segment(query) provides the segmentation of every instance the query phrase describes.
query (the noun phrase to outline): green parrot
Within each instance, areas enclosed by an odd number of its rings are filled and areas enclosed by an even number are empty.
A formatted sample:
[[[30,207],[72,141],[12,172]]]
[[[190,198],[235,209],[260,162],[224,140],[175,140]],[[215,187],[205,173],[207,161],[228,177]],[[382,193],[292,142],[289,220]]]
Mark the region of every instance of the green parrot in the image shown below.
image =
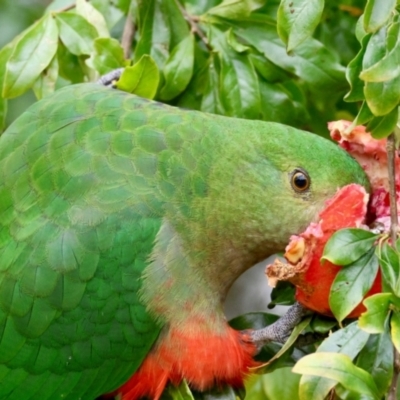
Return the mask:
[[[238,332],[229,327],[223,312],[223,303],[228,290],[237,277],[254,264],[285,247],[290,236],[303,231],[340,187],[354,182],[368,187],[368,181],[361,167],[348,155],[332,143],[315,135],[275,123],[237,119],[175,108],[93,83],[68,86],[33,105],[6,130],[0,141],[0,400],[92,399],[105,394],[119,394],[123,400],[144,398],[158,399],[167,383],[179,384],[184,378],[192,388],[202,391],[214,386],[230,385],[240,387],[254,362],[257,346],[250,331]]]

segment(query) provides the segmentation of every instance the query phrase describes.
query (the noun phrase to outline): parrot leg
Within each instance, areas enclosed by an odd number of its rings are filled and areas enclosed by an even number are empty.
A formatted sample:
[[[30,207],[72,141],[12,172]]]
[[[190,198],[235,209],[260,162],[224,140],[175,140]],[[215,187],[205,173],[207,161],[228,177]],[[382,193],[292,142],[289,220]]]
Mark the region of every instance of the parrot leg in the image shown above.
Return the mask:
[[[115,87],[116,82],[118,81],[124,69],[125,68],[120,68],[113,70],[106,74],[100,77],[96,82],[100,84],[107,87]]]
[[[301,320],[306,314],[311,312],[300,304],[301,303],[296,302],[285,314],[274,323],[264,328],[252,331],[250,334],[251,340],[261,349],[262,346],[268,342],[273,341],[283,343],[286,341],[295,327]]]

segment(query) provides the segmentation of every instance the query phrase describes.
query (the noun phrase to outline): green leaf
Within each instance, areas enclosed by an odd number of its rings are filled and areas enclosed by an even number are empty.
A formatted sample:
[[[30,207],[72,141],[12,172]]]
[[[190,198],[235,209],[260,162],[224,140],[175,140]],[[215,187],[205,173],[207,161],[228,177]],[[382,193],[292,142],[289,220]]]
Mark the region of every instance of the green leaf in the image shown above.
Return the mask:
[[[348,65],[346,71],[346,78],[350,85],[350,90],[345,96],[345,101],[350,102],[360,101],[364,100],[364,82],[360,78],[360,74],[363,69],[363,58],[369,41],[371,37],[370,34],[363,37],[361,44],[361,48],[356,56]]]
[[[356,24],[355,34],[357,39],[360,42],[358,43],[362,43],[362,40],[365,35],[367,35],[367,33],[364,28],[364,15],[366,14],[362,14],[358,20]]]
[[[159,0],[146,0],[141,2],[139,9],[139,39],[136,45],[134,55],[134,60],[137,61],[144,55],[150,55],[156,62],[159,69],[162,69],[169,55],[170,40],[171,32],[169,26],[167,17],[164,11],[164,4]]]
[[[370,109],[375,116],[384,116],[398,106],[400,99],[400,75],[393,79],[382,82],[366,82],[364,88],[364,95]],[[367,70],[386,56],[386,41],[387,27],[385,26],[372,35],[368,43],[363,59],[363,70]]]
[[[282,281],[278,281],[277,285],[272,289],[271,294],[271,301],[268,305],[268,308],[273,308],[277,305],[292,305],[295,301],[295,288],[290,282]]]
[[[108,38],[110,35],[104,16],[91,4],[85,0],[76,0],[76,7],[75,9],[77,14],[85,18],[90,24],[94,26],[97,31],[99,37]]]
[[[297,47],[296,52],[292,55],[287,55],[285,47],[276,34],[276,27],[272,25],[255,23],[242,23],[236,33],[236,35],[255,47],[260,52],[271,62],[289,72],[294,74],[302,79],[308,84],[311,91],[319,94],[323,91],[332,90],[339,95],[341,90],[345,90],[347,87],[345,80],[344,68],[339,64],[334,54],[322,44],[316,40],[311,38]]]
[[[149,55],[144,55],[135,65],[126,67],[117,83],[117,88],[121,90],[129,92],[148,99],[153,99],[157,91],[159,80],[159,70],[154,60]]]
[[[190,30],[187,22],[178,6],[177,1],[163,0],[164,13],[168,19],[168,23],[170,32],[170,47],[173,48],[190,34]]]
[[[400,256],[399,252],[395,249],[386,241],[377,247],[376,251],[381,267],[382,276],[385,284],[397,295],[399,295],[398,281],[400,274]]]
[[[380,117],[374,117],[368,122],[367,129],[375,139],[381,139],[386,137],[394,131],[398,121],[398,107],[394,107],[388,114]]]
[[[354,127],[358,125],[363,125],[370,121],[370,120],[374,118],[374,116],[370,110],[366,101],[363,101],[362,105],[357,115],[352,124]]]
[[[344,328],[335,332],[321,343],[316,352],[329,352],[343,354],[347,355],[352,360],[355,358],[368,341],[369,334],[359,329],[355,321]],[[301,399],[324,400],[332,388],[336,385],[336,381],[331,379],[319,376],[304,375],[301,377],[299,391]]]
[[[391,339],[394,345],[398,352],[400,352],[400,313],[397,309],[392,313],[390,321],[391,333]]]
[[[321,18],[324,7],[324,0],[282,0],[279,7],[278,12],[277,27],[279,35],[284,43],[287,45],[287,51],[290,52],[300,44],[310,37],[311,37]]]
[[[90,2],[102,15],[106,22],[108,30],[111,30],[128,12],[131,4],[131,0],[124,0],[126,4],[126,10],[122,11],[120,7],[119,8],[120,1],[115,2],[111,2],[108,0],[91,0]]]
[[[308,355],[299,360],[297,364],[293,367],[293,372],[306,375],[313,375],[328,378],[336,381],[340,383],[346,388],[357,393],[369,396],[375,400],[380,400],[379,392],[371,375],[362,369],[355,366],[352,362],[351,358],[344,354],[320,352]],[[309,398],[300,397],[301,400],[309,400]]]
[[[54,92],[58,75],[59,68],[57,54],[53,58],[53,59],[49,65],[42,73],[34,84],[33,86],[33,90],[37,99],[40,99]]]
[[[113,38],[97,38],[94,42],[94,51],[91,56],[91,58],[87,60],[87,64],[91,66],[102,75],[107,73],[113,70],[124,66],[125,61],[124,57],[124,53],[119,41]]]
[[[286,71],[274,64],[263,56],[262,55],[250,53],[249,57],[255,68],[258,73],[268,82],[273,83],[289,79],[290,75]]]
[[[345,266],[350,264],[359,259],[363,255],[368,252],[376,240],[378,235],[365,230],[354,228],[349,228],[347,229],[343,229],[338,231],[333,234],[325,246],[321,260],[327,260],[336,265]]]
[[[232,49],[239,53],[245,52],[249,50],[251,48],[248,46],[244,45],[238,41],[236,37],[232,28],[230,28],[226,33],[227,38],[227,42]]]
[[[222,3],[208,10],[206,14],[222,17],[228,19],[241,19],[249,15],[251,11],[250,1],[246,0],[223,0]]]
[[[75,55],[89,55],[93,50],[93,43],[98,35],[96,28],[80,15],[70,12],[64,12],[56,14],[57,25],[58,24],[60,32],[60,38],[63,43],[70,52]]]
[[[363,303],[367,309],[360,317],[358,323],[360,328],[370,333],[383,333],[385,330],[385,322],[390,311],[390,306],[393,298],[391,293],[379,293],[365,299]]]
[[[329,297],[329,304],[333,314],[339,322],[346,318],[350,313],[362,300],[374,283],[379,267],[378,259],[375,253],[375,248],[371,248],[370,250],[358,259],[338,272],[332,285]]]
[[[192,393],[185,379],[178,385],[180,386],[175,386],[171,384],[167,386],[167,390],[168,395],[173,399],[171,400],[194,400],[194,398]]]
[[[357,359],[356,365],[370,373],[373,377],[380,394],[383,398],[388,389],[392,379],[393,369],[393,348],[387,326],[385,332],[377,335],[370,335],[367,344],[363,347]]]
[[[390,80],[396,78],[400,73],[400,22],[395,22],[397,23],[392,24],[388,30],[388,42],[392,40],[394,43],[393,48],[387,52],[385,56],[375,64],[361,72],[360,77],[362,80],[370,82],[382,82]]]
[[[396,6],[396,0],[387,0],[383,1],[379,0],[368,0],[365,8],[364,23],[364,27],[367,32],[375,32],[380,28],[387,22],[390,17]]]
[[[207,73],[207,79],[205,85],[205,89],[201,104],[201,111],[210,113],[219,114],[224,114],[224,110],[222,105],[220,91],[220,79],[215,60],[216,56],[212,54]]]
[[[279,319],[278,315],[261,312],[251,312],[234,318],[229,321],[229,325],[236,330],[255,329],[253,330],[261,329],[275,322]]]
[[[400,76],[390,81],[375,83],[377,82],[367,82],[364,91],[365,97],[369,107],[373,113],[377,116],[382,116],[389,113],[396,107],[397,107],[400,101]]]
[[[14,45],[13,41],[0,50],[0,94],[2,91],[3,86],[6,69],[6,64],[13,50]],[[0,135],[6,127],[6,121],[8,101],[0,95]]]
[[[63,78],[72,82],[73,83],[78,83],[84,81],[84,74],[80,62],[79,58],[68,51],[64,45],[60,43],[57,50],[57,54],[59,67],[59,75]]]
[[[160,92],[160,100],[170,100],[174,98],[184,91],[191,79],[193,74],[194,56],[194,38],[193,34],[189,34],[186,38],[179,43],[172,51],[164,67],[165,84]]]
[[[11,98],[19,96],[30,88],[43,70],[47,67],[53,58],[57,50],[58,40],[57,38],[58,34],[56,23],[51,15],[46,15],[25,31],[20,37],[7,63],[4,81],[2,96],[6,98]]]
[[[221,67],[220,74],[220,85],[221,100],[225,110],[225,114],[231,116],[254,119],[260,117],[261,108],[260,99],[260,95],[257,75],[253,66],[247,55],[238,53],[232,50],[227,42],[227,38],[225,34],[214,26],[209,26],[210,34],[210,43],[214,50],[218,52]]]
[[[249,378],[246,384],[246,400],[299,400],[298,387],[300,378],[299,375],[291,372],[291,367],[283,367],[285,368],[280,368],[261,376],[254,376]]]

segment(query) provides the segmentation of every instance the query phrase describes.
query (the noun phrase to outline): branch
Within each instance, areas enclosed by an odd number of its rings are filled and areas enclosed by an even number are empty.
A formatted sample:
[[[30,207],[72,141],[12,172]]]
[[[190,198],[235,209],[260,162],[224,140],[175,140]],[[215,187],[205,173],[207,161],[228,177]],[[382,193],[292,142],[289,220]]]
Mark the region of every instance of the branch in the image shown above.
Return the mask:
[[[209,43],[208,39],[204,34],[200,27],[198,26],[197,22],[199,21],[198,17],[189,15],[184,7],[180,4],[179,0],[175,0],[177,6],[180,10],[184,18],[189,24],[191,28],[191,32],[197,35],[204,43],[208,49],[208,50],[212,51],[212,48]]]
[[[131,11],[131,7],[128,12],[122,35],[121,41],[121,45],[123,49],[124,53],[124,58],[126,59],[130,59],[131,57],[132,43],[135,32],[135,27],[132,16]]]
[[[391,244],[394,248],[395,246],[397,238],[398,224],[397,203],[395,177],[395,159],[396,155],[395,150],[395,138],[393,132],[387,139],[388,170],[389,184],[390,207],[391,223],[390,234],[391,240]],[[397,400],[397,386],[400,373],[400,355],[394,346],[394,368],[392,380],[387,400]]]

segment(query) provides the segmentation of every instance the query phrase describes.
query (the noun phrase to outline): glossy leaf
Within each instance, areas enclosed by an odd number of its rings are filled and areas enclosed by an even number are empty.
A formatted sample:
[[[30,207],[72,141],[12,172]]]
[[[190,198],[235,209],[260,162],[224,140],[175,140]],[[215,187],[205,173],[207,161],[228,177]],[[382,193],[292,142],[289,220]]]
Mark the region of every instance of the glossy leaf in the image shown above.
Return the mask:
[[[54,56],[53,59],[49,65],[42,73],[34,84],[33,86],[33,90],[38,100],[54,92],[58,76],[59,68],[58,60],[57,56]]]
[[[383,278],[384,281],[391,289],[396,295],[399,295],[400,288],[398,287],[399,283],[398,283],[400,276],[400,256],[399,252],[395,249],[386,241],[376,248],[376,253],[379,259],[380,264]]]
[[[327,260],[336,265],[345,266],[354,262],[370,250],[372,246],[377,239],[377,235],[371,232],[365,230],[354,228],[350,228],[344,229],[338,231],[333,234],[325,246],[322,258],[322,260]]]
[[[368,0],[365,8],[364,23],[364,27],[367,32],[375,32],[385,24],[391,15],[396,5],[396,0],[387,0],[383,1],[379,0]]]
[[[392,378],[393,370],[393,348],[388,330],[388,326],[382,334],[370,335],[368,341],[361,351],[357,359],[356,365],[361,368],[362,368],[371,374],[377,386],[381,397],[384,396],[388,389]]]
[[[293,55],[288,55],[283,44],[276,35],[276,27],[263,23],[257,23],[241,24],[240,29],[236,31],[236,34],[248,43],[252,45],[270,61],[287,71],[294,74],[302,79],[310,85],[310,90],[320,93],[323,90],[330,88],[335,88],[335,92],[338,93],[346,88],[344,69],[338,62],[334,55],[323,45],[319,42],[311,38],[297,47]]]
[[[172,400],[194,400],[194,398],[192,393],[186,381],[184,379],[178,386],[168,385],[166,392],[168,392],[165,394],[169,395]]]
[[[86,19],[90,24],[94,26],[97,31],[99,37],[108,38],[110,35],[104,16],[89,2],[85,0],[76,0],[76,13],[80,15]]]
[[[390,321],[391,335],[391,339],[394,345],[398,352],[400,352],[400,310],[396,310],[392,313]]]
[[[79,58],[79,57],[69,52],[67,48],[60,42],[57,50],[57,54],[59,66],[59,75],[63,78],[72,82],[73,83],[78,83],[83,81],[84,75]]]
[[[374,116],[370,110],[366,101],[363,101],[361,108],[360,108],[358,113],[352,124],[355,126],[365,124],[375,117]]]
[[[146,98],[153,99],[157,91],[159,80],[159,71],[155,62],[149,55],[144,55],[135,65],[126,67],[117,83],[117,88],[137,95]]]
[[[134,55],[134,60],[137,61],[144,55],[150,55],[155,61],[159,69],[163,67],[169,55],[169,49],[171,33],[166,15],[163,11],[163,3],[159,0],[142,0],[139,9],[139,29],[140,37],[136,45]]]
[[[278,315],[261,312],[251,312],[234,318],[229,321],[229,325],[236,330],[257,329],[261,329],[275,322],[279,319]]]
[[[251,11],[250,2],[246,0],[223,0],[220,4],[208,10],[207,14],[213,15],[229,19],[240,19],[244,17],[249,15]]]
[[[320,21],[324,7],[324,0],[282,0],[279,7],[278,12],[277,27],[279,35],[287,47],[287,51],[290,52],[311,36]]]
[[[291,283],[284,281],[278,281],[277,285],[272,289],[271,294],[271,301],[268,306],[268,308],[273,308],[277,305],[292,305],[295,301],[295,287]]]
[[[113,38],[97,38],[94,42],[94,51],[91,56],[91,57],[86,63],[90,65],[92,64],[94,69],[95,69],[102,75],[107,73],[113,70],[124,66],[125,61],[124,56],[123,50],[119,41]]]
[[[298,388],[300,377],[299,375],[292,372],[290,367],[283,367],[285,368],[280,368],[261,376],[255,376],[249,379],[249,381],[246,385],[246,400],[267,400],[299,400]]]
[[[164,13],[168,19],[168,23],[170,32],[170,46],[172,49],[188,36],[190,34],[190,30],[188,24],[183,15],[181,9],[180,11],[177,1],[163,0],[163,7]]]
[[[371,287],[376,278],[379,266],[378,259],[375,253],[375,249],[371,248],[368,252],[355,261],[338,272],[332,285],[329,297],[329,304],[333,314],[340,323],[350,313],[362,300]]]
[[[368,341],[369,334],[359,329],[356,322],[354,322],[346,327],[335,332],[321,343],[316,352],[329,352],[343,354],[347,355],[352,360],[355,358]],[[301,400],[302,399],[324,400],[332,388],[336,385],[336,381],[325,377],[308,375],[304,375],[301,377],[299,390]]]
[[[360,77],[362,80],[370,82],[382,82],[390,80],[396,78],[400,73],[400,23],[396,22],[390,26],[387,33],[388,37],[387,41],[389,42],[392,38],[393,43],[391,48],[384,57],[375,64],[361,72]]]
[[[53,58],[57,50],[57,46],[58,42],[57,38],[58,32],[56,23],[51,15],[46,15],[36,23],[25,31],[20,37],[7,63],[2,95],[6,98],[12,98],[20,95],[30,88],[43,70],[47,67]]]
[[[7,45],[0,50],[0,91],[2,90],[3,86],[6,69],[6,64],[13,50],[13,42]],[[0,134],[2,133],[5,127],[7,112],[8,101],[0,95]]]
[[[75,55],[89,55],[93,50],[93,43],[98,35],[96,28],[80,15],[70,12],[64,12],[56,14],[56,18],[60,33],[60,39],[71,53]]]
[[[346,388],[360,394],[364,394],[369,396],[375,400],[380,400],[379,392],[371,375],[362,369],[355,366],[352,362],[351,358],[344,354],[321,352],[308,355],[299,360],[293,369],[293,372],[305,375],[313,375],[328,378],[336,381],[340,383]],[[305,398],[300,397],[301,400],[310,400]]]
[[[383,116],[379,117],[374,117],[368,122],[367,129],[375,139],[379,139],[384,138],[390,135],[394,131],[398,121],[398,109],[399,108],[395,107],[387,114]]]
[[[246,118],[259,118],[261,109],[259,87],[257,75],[254,68],[247,55],[243,54],[239,54],[232,50],[227,42],[226,35],[221,31],[215,27],[209,27],[211,39],[210,43],[214,50],[218,52],[221,66],[220,75],[220,82],[221,100],[227,115],[232,116]]]
[[[248,46],[244,45],[240,42],[237,39],[232,29],[229,29],[226,33],[227,38],[227,42],[232,49],[239,53],[242,53],[247,51],[251,48]]]
[[[390,311],[390,305],[393,299],[392,294],[388,293],[379,293],[365,299],[363,303],[368,310],[360,316],[358,321],[359,327],[369,333],[383,333],[385,330],[385,322],[387,318]]]
[[[207,78],[205,84],[205,88],[201,103],[201,111],[206,112],[218,114],[224,114],[224,110],[221,102],[220,85],[220,80],[219,73],[215,60],[216,55],[211,57],[207,74]]]
[[[165,84],[160,92],[160,98],[163,100],[170,100],[174,98],[184,91],[191,79],[193,74],[194,54],[194,39],[193,34],[190,34],[173,49],[164,67]]]
[[[392,79],[381,82],[365,82],[364,95],[370,109],[375,116],[384,116],[397,107],[400,101],[400,75]],[[372,35],[368,43],[363,59],[363,70],[368,70],[386,56],[386,43],[387,29],[385,26]]]
[[[350,91],[346,94],[344,99],[349,102],[360,101],[364,100],[364,82],[360,78],[360,74],[363,69],[363,58],[369,41],[372,35],[367,35],[363,37],[361,45],[362,46],[355,58],[348,64],[346,71],[346,77],[350,85]]]

